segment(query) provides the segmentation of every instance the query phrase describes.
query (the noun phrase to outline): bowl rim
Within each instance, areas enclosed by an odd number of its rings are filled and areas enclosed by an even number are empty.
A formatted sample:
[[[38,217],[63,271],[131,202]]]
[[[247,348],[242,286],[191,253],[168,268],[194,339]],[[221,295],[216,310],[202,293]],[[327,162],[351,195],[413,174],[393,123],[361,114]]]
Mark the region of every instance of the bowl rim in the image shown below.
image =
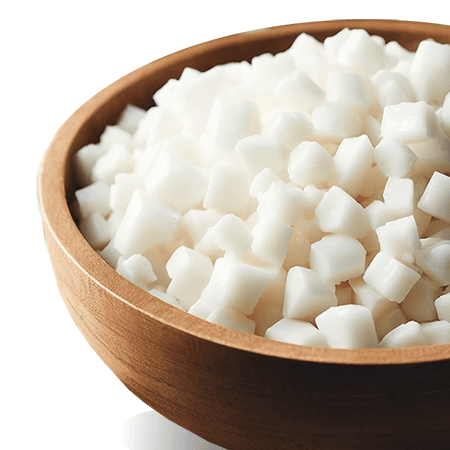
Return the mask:
[[[38,191],[42,220],[62,250],[89,278],[129,307],[183,333],[227,347],[271,357],[315,363],[355,365],[397,365],[433,362],[450,359],[450,344],[394,348],[356,349],[340,349],[302,346],[275,341],[255,335],[246,334],[211,323],[167,304],[141,289],[121,276],[102,259],[83,237],[71,215],[66,195],[67,169],[72,147],[82,125],[86,123],[113,97],[142,78],[158,71],[182,58],[188,59],[205,51],[217,51],[231,44],[237,45],[259,39],[263,36],[278,36],[288,32],[310,32],[318,29],[333,34],[345,27],[366,29],[371,33],[392,29],[393,26],[404,33],[419,32],[424,33],[426,29],[435,31],[436,35],[441,35],[450,41],[450,26],[423,22],[376,19],[335,20],[284,25],[244,32],[208,41],[179,51],[149,63],[112,83],[88,100],[69,117],[58,130],[46,151],[39,168]]]

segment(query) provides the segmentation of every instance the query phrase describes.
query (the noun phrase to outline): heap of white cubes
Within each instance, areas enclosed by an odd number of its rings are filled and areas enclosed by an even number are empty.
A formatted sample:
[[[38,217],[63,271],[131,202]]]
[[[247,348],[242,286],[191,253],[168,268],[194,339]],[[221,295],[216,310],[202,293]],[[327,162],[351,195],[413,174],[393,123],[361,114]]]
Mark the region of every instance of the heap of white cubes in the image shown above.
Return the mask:
[[[285,52],[255,56],[251,62],[229,63],[203,72],[187,67],[178,80],[171,80],[153,95],[156,105],[147,111],[129,104],[116,125],[107,126],[99,142],[83,146],[73,157],[78,188],[72,210],[83,236],[107,263],[130,281],[159,300],[215,324],[291,344],[352,349],[450,343],[450,46],[426,39],[414,53],[363,30],[345,29],[322,42],[302,33]]]

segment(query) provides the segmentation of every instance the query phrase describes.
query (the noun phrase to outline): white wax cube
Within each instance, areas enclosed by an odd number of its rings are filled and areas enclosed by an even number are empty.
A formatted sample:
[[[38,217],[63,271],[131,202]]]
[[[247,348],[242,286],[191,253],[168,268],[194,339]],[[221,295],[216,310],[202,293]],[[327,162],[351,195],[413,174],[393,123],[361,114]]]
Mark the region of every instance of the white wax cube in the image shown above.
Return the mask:
[[[163,290],[159,288],[153,288],[148,291],[148,292],[155,297],[170,305],[174,306],[180,309],[182,309],[182,308],[177,299],[173,296],[168,294]]]
[[[264,336],[266,330],[278,321],[283,317],[282,313],[287,275],[287,271],[283,268],[278,271],[274,271],[272,277],[254,309],[253,314],[248,317],[256,322],[256,329],[255,333],[261,336]]]
[[[128,173],[132,171],[133,167],[133,157],[126,147],[120,144],[114,144],[107,152],[98,158],[92,169],[92,176],[94,181],[103,181],[109,184],[113,182],[117,174],[122,173]]]
[[[254,238],[251,245],[253,253],[264,261],[277,267],[281,267],[285,259],[291,237],[294,229],[279,220],[266,218],[261,218],[254,227],[252,231]]]
[[[230,308],[222,307],[213,310],[207,318],[206,320],[212,323],[226,327],[241,332],[250,334],[254,334],[255,330],[255,322],[247,317],[239,311],[234,310]]]
[[[396,258],[401,259],[404,253],[411,253],[413,254],[421,248],[419,236],[416,223],[414,217],[410,215],[397,220],[388,222],[384,225],[375,229],[379,240],[381,251],[390,254]]]
[[[241,100],[235,101],[222,97],[218,97],[214,102],[210,115],[206,124],[206,130],[211,131],[212,142],[215,147],[221,150],[232,151],[239,140],[245,137],[259,133],[261,129],[261,124],[260,111],[256,103],[248,100]]]
[[[317,273],[310,269],[302,267],[293,267],[288,273],[286,283],[285,297],[283,309],[283,317],[290,319],[294,319],[312,322],[320,313],[333,306],[337,306],[338,302],[333,285],[319,276]]]
[[[368,308],[371,312],[375,323],[395,308],[396,304],[390,301],[364,281],[362,277],[359,277],[349,280],[349,283],[352,289],[355,293],[354,299],[354,303]]]
[[[309,259],[310,247],[310,243],[304,234],[300,232],[294,228],[290,241],[283,267],[288,270],[295,266],[304,266],[308,263]]]
[[[299,186],[303,188],[309,184],[321,187],[325,186],[334,167],[333,157],[318,143],[313,141],[304,141],[295,148],[289,156],[289,160],[287,168],[290,179]]]
[[[150,143],[156,143],[161,141],[165,138],[178,134],[182,131],[183,124],[174,112],[169,109],[157,106],[149,109],[137,125],[137,129],[133,136],[133,144],[136,148],[143,149]]]
[[[339,142],[348,137],[355,137],[361,135],[363,127],[363,119],[361,113],[351,105],[341,102],[334,102],[332,103],[323,103],[314,109],[312,113],[312,121],[314,134],[330,140],[334,142]]]
[[[156,182],[151,182],[150,186],[146,185],[147,190],[153,195],[179,213],[184,214],[190,209],[200,207],[204,201],[209,181],[206,175],[198,168],[190,164],[179,164],[166,167],[163,173],[160,173]]]
[[[418,158],[412,150],[405,144],[401,141],[393,137],[384,137],[374,150],[374,158],[376,163],[386,177],[405,177],[412,169]]]
[[[328,74],[327,87],[325,101],[330,102],[345,102],[354,106],[362,111],[367,111],[376,106],[376,98],[372,87],[367,77],[354,73],[336,70]]]
[[[450,223],[450,177],[439,172],[434,172],[424,192],[417,205],[421,210],[433,216]]]
[[[216,209],[224,213],[232,213],[241,216],[246,212],[250,199],[249,193],[250,181],[249,175],[246,171],[227,165],[219,163],[214,166],[212,170],[203,205],[205,209]]]
[[[410,322],[400,325],[385,336],[380,343],[380,347],[390,348],[414,346],[427,345],[428,343],[425,335],[422,330],[420,324],[414,321],[410,321]]]
[[[319,226],[322,231],[348,235],[358,238],[363,237],[367,232],[370,225],[368,215],[364,208],[351,196],[338,186],[332,186],[324,195],[316,209],[315,213]]]
[[[407,77],[401,73],[388,70],[380,70],[371,77],[371,81],[374,88],[381,107],[383,108],[388,105],[398,104],[404,102],[413,102],[415,99],[410,83]]]
[[[427,277],[423,277],[417,281],[417,282],[410,291],[403,302],[401,304],[401,308],[407,317],[408,319],[420,322],[429,322],[437,319],[437,312],[434,304],[438,291],[438,286]]]
[[[338,284],[351,278],[355,278],[363,274],[365,266],[366,251],[362,245],[356,238],[349,236],[336,234],[324,236],[321,240],[313,243],[310,250],[310,265],[311,269],[317,272],[320,276],[333,283]]]
[[[210,227],[212,227],[225,215],[218,210],[212,209],[205,210],[197,209],[191,209],[180,218],[180,228],[185,232],[186,232],[194,245],[200,242],[200,241]]]
[[[441,320],[445,320],[450,323],[450,292],[442,295],[438,297],[435,301],[435,306],[437,311],[438,317]]]
[[[302,113],[298,111],[288,110],[282,110],[273,116],[269,123],[263,130],[263,134],[273,137],[292,148],[296,146],[301,142],[310,138],[312,134],[312,125],[309,119]]]
[[[273,183],[263,194],[259,196],[259,204],[257,208],[258,217],[278,220],[291,226],[295,225],[306,212],[310,208],[305,193],[299,188],[283,184]]]
[[[114,245],[112,241],[110,241],[109,244],[100,251],[98,251],[98,254],[106,261],[109,266],[115,269],[117,267],[117,263],[121,255],[120,254],[114,247]]]
[[[195,74],[180,85],[173,100],[173,105],[175,110],[181,118],[186,133],[197,137],[204,131],[209,114],[212,108],[215,97],[223,92],[226,81],[226,69],[222,66],[216,66],[204,72]]]
[[[450,323],[445,320],[438,320],[430,322],[422,323],[421,324],[422,331],[425,336],[428,343],[431,344],[446,344],[450,343]]]
[[[186,310],[190,308],[200,297],[203,290],[209,282],[213,269],[213,264],[209,258],[197,251],[184,246],[179,246],[171,256],[166,265],[167,272],[172,280],[167,288],[167,293],[177,298],[182,307]]]
[[[136,130],[140,121],[141,121],[147,112],[143,109],[132,104],[128,104],[123,111],[117,122],[117,126],[121,128],[131,134],[133,134]]]
[[[114,182],[111,186],[110,197],[110,206],[113,211],[123,216],[125,213],[133,193],[135,190],[144,188],[144,182],[140,177],[133,173],[121,173],[116,175]]]
[[[87,186],[93,182],[92,175],[92,169],[98,158],[106,152],[106,149],[98,144],[88,144],[80,149],[76,152],[73,158],[73,164],[75,177],[77,182],[83,187]]]
[[[80,231],[91,246],[92,247],[97,250],[101,250],[107,245],[111,238],[109,230],[108,225],[104,217],[98,212],[94,212],[85,219],[80,222],[78,226]]]
[[[436,240],[437,243],[424,247],[416,253],[416,264],[432,279],[438,282],[442,286],[450,285],[450,240]]]
[[[237,257],[241,256],[247,252],[253,240],[253,236],[244,222],[238,217],[232,214],[225,215],[214,225],[212,233],[212,238],[219,248],[225,251],[230,252]]]
[[[338,54],[338,62],[349,70],[368,76],[375,74],[379,70],[383,69],[385,64],[384,54],[382,46],[378,43],[363,29],[357,29],[351,31],[345,41],[340,48]]]
[[[123,261],[117,271],[126,278],[138,286],[145,290],[148,289],[148,285],[157,280],[157,278],[153,270],[153,268],[149,260],[143,256],[139,254],[134,254],[127,258]]]
[[[413,180],[409,178],[390,177],[387,181],[383,193],[385,204],[388,209],[395,218],[395,219],[414,214],[416,203],[415,199],[414,184]]]
[[[391,331],[400,325],[408,322],[407,318],[397,303],[389,302],[393,305],[393,309],[390,310],[382,316],[381,316],[376,320],[375,325],[378,338],[380,341],[385,336]]]
[[[381,133],[382,137],[386,137],[391,136],[401,141],[406,144],[414,143],[424,141],[433,138],[437,131],[437,118],[433,107],[423,101],[417,102],[405,102],[395,105],[387,105],[384,109],[381,127]]]
[[[116,125],[106,125],[105,129],[100,138],[100,144],[107,152],[113,145],[120,144],[127,148],[131,148],[132,136],[126,131]]]
[[[250,196],[259,198],[260,196],[264,194],[267,190],[273,183],[277,184],[282,185],[283,183],[279,177],[275,173],[271,168],[265,168],[260,172],[256,175],[254,177],[251,183],[249,191]]]
[[[301,70],[296,70],[279,82],[275,89],[275,94],[282,102],[284,106],[297,110],[309,112],[321,103],[325,95],[325,93],[314,81]]]
[[[251,315],[255,307],[269,283],[274,275],[273,271],[263,268],[252,266],[248,264],[223,260],[227,262],[222,269],[223,277],[219,283],[220,287],[220,291],[215,293],[218,298],[220,306],[234,309],[240,311],[247,316]],[[216,283],[216,277],[213,281]]]
[[[341,306],[333,307],[325,311],[316,318],[316,323],[318,327],[325,335],[329,346],[333,348],[342,348],[346,349],[359,348],[374,348],[378,346],[378,340],[373,319],[370,310],[360,305],[345,305]]]
[[[363,279],[367,283],[391,301],[401,303],[405,298],[414,285],[420,278],[420,274],[414,270],[397,260],[389,254],[380,251],[375,257],[370,264],[365,273]]]
[[[423,40],[419,45],[415,53],[412,63],[409,78],[416,95],[417,99],[425,101],[429,103],[442,103],[446,95],[450,90],[450,45],[444,45],[431,40]]]
[[[327,347],[327,342],[324,333],[318,330],[315,326],[308,322],[283,318],[268,329],[265,334],[265,338],[298,345],[310,346]]]
[[[267,53],[253,57],[251,62],[252,66],[253,82],[265,88],[272,89],[284,78],[295,70],[295,65],[291,54],[285,52],[281,52],[275,55]]]
[[[78,210],[78,215],[82,218],[86,218],[96,211],[105,217],[112,211],[109,205],[110,189],[109,185],[102,181],[98,181],[80,189],[75,192],[76,202]]]
[[[193,304],[188,310],[189,314],[191,314],[195,316],[203,319],[206,320],[213,310],[213,306],[208,302],[200,298],[200,299]]]
[[[281,172],[285,167],[291,149],[287,145],[274,138],[262,135],[253,135],[239,140],[234,149],[243,160],[251,173],[256,174],[267,167],[272,169],[277,174]]]
[[[362,185],[373,162],[373,147],[367,135],[362,135],[358,137],[347,138],[342,141],[334,157],[336,171],[334,177],[334,183],[353,196],[358,195]]]
[[[175,234],[180,216],[175,212],[153,200],[146,191],[136,190],[132,196],[124,217],[117,230],[114,240],[115,247],[122,255],[129,256],[135,253],[144,253],[153,246],[174,241]]]

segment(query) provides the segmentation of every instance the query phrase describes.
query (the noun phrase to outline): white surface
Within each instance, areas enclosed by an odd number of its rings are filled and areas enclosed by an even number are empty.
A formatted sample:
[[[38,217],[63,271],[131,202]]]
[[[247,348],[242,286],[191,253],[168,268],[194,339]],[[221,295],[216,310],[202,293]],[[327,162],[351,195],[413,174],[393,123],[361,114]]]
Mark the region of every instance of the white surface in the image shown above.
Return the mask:
[[[154,2],[141,0],[117,1],[96,0],[68,2],[26,0],[21,2],[6,2],[0,10],[1,18],[2,65],[0,91],[0,121],[2,132],[1,196],[2,276],[1,340],[0,405],[1,422],[0,447],[10,450],[41,449],[124,450],[120,437],[123,429],[129,450],[154,449],[216,449],[165,421],[130,393],[95,354],[74,325],[58,293],[44,244],[35,190],[37,169],[44,151],[57,129],[79,106],[104,87],[120,77],[153,60],[186,47],[215,38],[243,31],[288,23],[349,18],[385,18],[450,23],[443,0],[429,0],[425,9],[421,3],[410,4],[381,0],[375,4],[351,0],[312,2],[306,4],[293,0],[279,0],[275,2],[231,0],[220,3],[203,0]]]

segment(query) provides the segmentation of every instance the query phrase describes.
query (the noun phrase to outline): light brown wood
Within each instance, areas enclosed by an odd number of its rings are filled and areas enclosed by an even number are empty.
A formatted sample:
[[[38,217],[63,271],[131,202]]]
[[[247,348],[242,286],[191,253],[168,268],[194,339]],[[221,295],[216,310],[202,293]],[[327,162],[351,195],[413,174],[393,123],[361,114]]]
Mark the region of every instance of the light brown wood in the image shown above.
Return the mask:
[[[321,40],[345,27],[362,28],[414,50],[420,41],[430,37],[442,43],[450,43],[450,27],[432,24],[379,20],[320,22],[279,27],[227,37],[193,47],[155,61],[122,78],[99,93],[72,115],[56,134],[43,160],[40,172],[39,189],[45,238],[60,292],[74,321],[94,350],[128,388],[146,403],[169,419],[212,442],[231,450],[351,449],[448,449],[450,445],[450,345],[390,349],[344,350],[295,346],[244,334],[209,323],[170,306],[149,295],[123,278],[106,264],[87,243],[77,229],[68,209],[76,188],[71,170],[71,155],[84,144],[97,141],[106,124],[114,124],[127,102],[146,108],[152,106],[152,94],[171,77],[178,77],[186,65],[203,71],[217,64],[248,59],[258,54],[285,50],[299,33],[306,32]]]

